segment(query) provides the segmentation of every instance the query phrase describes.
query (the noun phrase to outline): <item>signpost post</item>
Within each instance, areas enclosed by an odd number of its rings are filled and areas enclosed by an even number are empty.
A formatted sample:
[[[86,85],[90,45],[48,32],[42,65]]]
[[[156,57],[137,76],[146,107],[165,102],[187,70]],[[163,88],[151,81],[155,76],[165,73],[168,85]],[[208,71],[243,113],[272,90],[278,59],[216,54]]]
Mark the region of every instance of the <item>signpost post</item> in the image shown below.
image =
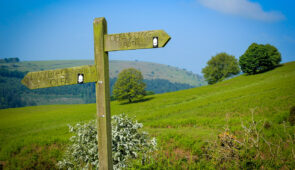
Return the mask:
[[[108,52],[111,51],[125,50],[140,49],[164,47],[170,39],[170,37],[165,31],[161,30],[147,31],[116,34],[107,34],[107,24],[105,18],[96,18],[93,23],[94,35],[94,43],[95,65],[90,65],[68,68],[35,72],[29,72],[21,82],[27,87],[31,89],[45,88],[50,87],[85,83],[96,82],[96,104],[98,128],[98,136],[99,168],[104,170],[105,169],[113,169],[112,158],[112,151],[111,126],[110,103],[109,70],[109,65]]]

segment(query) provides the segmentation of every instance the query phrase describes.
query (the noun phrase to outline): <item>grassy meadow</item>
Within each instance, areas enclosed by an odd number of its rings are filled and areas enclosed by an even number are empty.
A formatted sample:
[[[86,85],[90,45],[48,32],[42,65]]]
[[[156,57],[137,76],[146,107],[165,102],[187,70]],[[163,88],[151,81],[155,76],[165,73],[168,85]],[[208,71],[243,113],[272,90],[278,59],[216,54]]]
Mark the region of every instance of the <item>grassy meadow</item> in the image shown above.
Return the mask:
[[[265,73],[249,76],[243,75],[212,85],[204,86],[186,90],[149,96],[145,97],[145,101],[129,104],[120,103],[116,101],[111,102],[111,111],[112,115],[123,113],[133,117],[144,125],[144,130],[156,137],[162,152],[168,159],[188,163],[188,159],[194,159],[196,163],[202,151],[202,146],[208,142],[213,140],[228,126],[231,131],[239,132],[241,129],[241,123],[251,119],[253,113],[256,120],[264,120],[270,122],[271,126],[265,132],[270,135],[275,132],[284,135],[279,125],[288,120],[290,107],[295,105],[295,62],[290,62]],[[4,169],[29,168],[43,169],[46,168],[54,168],[54,164],[61,158],[62,151],[69,142],[68,138],[72,135],[68,132],[67,124],[75,124],[79,122],[84,122],[95,119],[96,108],[95,104],[80,104],[78,105],[49,105],[8,109],[0,110],[0,164],[4,165]],[[292,126],[291,130],[295,130]]]

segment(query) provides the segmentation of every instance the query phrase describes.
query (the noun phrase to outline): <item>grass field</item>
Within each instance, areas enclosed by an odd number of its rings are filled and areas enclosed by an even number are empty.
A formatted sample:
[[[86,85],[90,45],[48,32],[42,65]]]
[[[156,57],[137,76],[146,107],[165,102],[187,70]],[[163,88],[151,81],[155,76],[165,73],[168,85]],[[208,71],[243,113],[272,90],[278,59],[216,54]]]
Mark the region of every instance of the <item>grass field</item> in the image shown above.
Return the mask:
[[[116,101],[111,103],[111,110],[112,114],[126,113],[130,116],[136,116],[136,119],[144,124],[144,129],[152,135],[157,137],[161,147],[165,147],[169,146],[168,152],[174,152],[192,156],[197,155],[201,152],[201,148],[205,142],[212,140],[221,132],[227,124],[232,131],[240,130],[241,121],[251,120],[252,110],[256,119],[262,119],[271,122],[272,126],[268,131],[276,131],[278,125],[287,120],[289,113],[290,107],[295,105],[295,62],[290,62],[271,71],[261,74],[249,76],[242,75],[226,81],[212,85],[204,86],[192,89],[150,96],[148,96],[144,102],[129,104],[121,104]],[[14,169],[18,167],[35,168],[53,167],[56,162],[60,157],[63,149],[66,145],[70,136],[67,125],[90,120],[95,118],[95,104],[88,104],[84,105],[59,105],[39,106],[0,110],[0,163],[4,164],[4,167]]]

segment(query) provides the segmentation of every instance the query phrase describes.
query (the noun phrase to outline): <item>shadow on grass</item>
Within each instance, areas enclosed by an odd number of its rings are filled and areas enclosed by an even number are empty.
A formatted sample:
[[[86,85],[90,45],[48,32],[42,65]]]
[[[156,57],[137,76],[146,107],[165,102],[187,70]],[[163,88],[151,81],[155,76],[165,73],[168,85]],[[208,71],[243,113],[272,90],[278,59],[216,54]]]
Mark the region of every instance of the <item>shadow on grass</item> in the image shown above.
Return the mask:
[[[272,67],[268,69],[254,73],[255,74],[250,74],[246,73],[247,76],[253,75],[257,75],[263,73],[273,70],[274,70],[284,65],[285,64],[279,64],[277,65]]]
[[[131,103],[127,101],[125,101],[121,103],[120,104],[120,105],[124,105],[129,104],[138,103],[148,101],[154,99],[154,97],[145,97],[145,98],[133,101]]]

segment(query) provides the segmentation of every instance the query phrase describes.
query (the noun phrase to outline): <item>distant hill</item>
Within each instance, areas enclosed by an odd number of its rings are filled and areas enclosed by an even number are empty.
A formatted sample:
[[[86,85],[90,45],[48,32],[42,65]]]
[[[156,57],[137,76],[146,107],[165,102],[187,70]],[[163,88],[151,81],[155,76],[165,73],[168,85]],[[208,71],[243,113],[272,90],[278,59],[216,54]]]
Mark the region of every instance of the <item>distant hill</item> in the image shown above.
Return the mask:
[[[174,92],[154,95],[146,97],[147,101],[129,104],[122,104],[117,101],[111,102],[111,109],[112,115],[123,113],[127,114],[132,117],[136,116],[136,120],[143,123],[144,127],[151,135],[156,137],[160,148],[164,149],[159,155],[163,154],[169,163],[162,165],[161,169],[178,169],[169,166],[182,165],[187,167],[202,166],[199,162],[199,157],[204,156],[204,147],[207,142],[215,139],[225,130],[222,128],[229,128],[229,132],[238,135],[242,132],[241,122],[250,121],[253,115],[257,123],[268,122],[269,127],[264,126],[263,131],[277,140],[282,140],[288,127],[290,132],[294,132],[295,127],[288,126],[288,119],[290,107],[295,106],[295,62],[290,62],[265,73],[249,76],[243,75],[211,85],[205,86]],[[44,169],[55,165],[60,156],[65,144],[70,142],[69,138],[71,135],[68,130],[68,124],[74,124],[95,119],[96,109],[96,104],[83,104],[79,105],[53,105],[28,107],[0,110],[0,160],[9,169],[20,169],[18,168],[31,169],[30,165],[39,165],[44,167],[38,169]],[[284,154],[290,154],[291,149],[285,149]],[[203,164],[203,167],[194,169],[207,169]],[[272,134],[276,131],[276,135]]]
[[[62,60],[58,61],[36,61],[14,62],[10,62],[0,63],[0,99],[1,101],[0,108],[18,107],[35,105],[56,104],[70,104],[95,103],[95,87],[94,83],[90,83],[79,85],[64,86],[33,90],[30,90],[23,86],[20,82],[22,78],[27,72],[32,71],[48,70],[62,68],[84,65],[90,65],[95,62],[91,60]],[[112,87],[116,80],[118,73],[123,69],[132,67],[141,70],[144,77],[144,81],[147,85],[146,90],[156,93],[162,93],[175,91],[192,88],[206,84],[201,76],[192,73],[185,70],[170,66],[155,63],[132,61],[110,61],[110,86],[112,92]]]
[[[139,70],[143,73],[144,79],[162,79],[167,80],[174,83],[179,83],[188,84],[195,87],[199,86],[204,85],[206,84],[202,76],[193,73],[185,70],[186,69],[181,69],[172,66],[154,63],[137,61],[119,61],[113,60],[115,61],[110,61],[110,77],[117,77],[118,73],[122,70],[131,67]]]
[[[202,76],[193,73],[184,69],[177,68],[172,66],[154,63],[149,62],[135,61],[130,61],[110,60],[110,78],[117,77],[118,73],[123,69],[132,67],[137,69],[141,71],[145,79],[162,79],[167,80],[174,83],[178,83],[187,84],[195,87],[207,84],[206,83]],[[0,67],[4,68],[8,68],[9,70],[28,71],[34,71],[47,70],[77,66],[86,65],[90,65],[94,64],[94,60],[55,60],[51,61],[25,61],[17,63],[0,63]]]

